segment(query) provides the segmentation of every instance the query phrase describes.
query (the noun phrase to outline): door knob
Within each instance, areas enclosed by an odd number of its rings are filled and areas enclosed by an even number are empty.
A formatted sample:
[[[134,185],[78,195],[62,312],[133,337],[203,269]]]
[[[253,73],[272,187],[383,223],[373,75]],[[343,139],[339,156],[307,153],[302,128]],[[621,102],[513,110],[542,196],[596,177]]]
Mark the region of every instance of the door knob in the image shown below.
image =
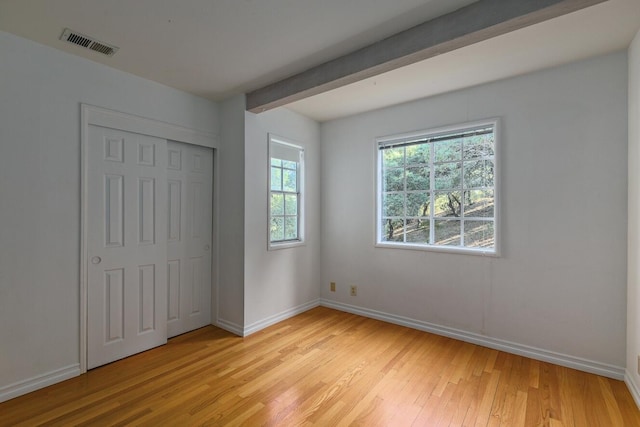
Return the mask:
[[[101,258],[99,256],[95,256],[91,258],[91,263],[96,265],[100,263],[101,262]]]

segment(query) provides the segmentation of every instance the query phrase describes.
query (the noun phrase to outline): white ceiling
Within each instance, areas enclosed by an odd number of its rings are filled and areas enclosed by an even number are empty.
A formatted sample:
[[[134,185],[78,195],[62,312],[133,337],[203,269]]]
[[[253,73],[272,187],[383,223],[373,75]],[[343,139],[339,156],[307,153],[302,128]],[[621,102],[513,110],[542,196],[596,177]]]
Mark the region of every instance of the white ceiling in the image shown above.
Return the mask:
[[[610,0],[604,3],[479,43],[337,89],[290,104],[286,107],[320,121],[324,121],[452,91],[555,66],[606,53],[626,49],[640,27],[640,0]]]
[[[467,0],[117,0],[0,0],[0,29],[182,90],[215,100],[252,90],[301,71],[473,2]],[[602,4],[443,55],[335,90],[290,104],[289,108],[322,121],[495,80],[627,47],[640,25],[640,0],[610,0]],[[111,59],[57,40],[66,27],[121,48]]]

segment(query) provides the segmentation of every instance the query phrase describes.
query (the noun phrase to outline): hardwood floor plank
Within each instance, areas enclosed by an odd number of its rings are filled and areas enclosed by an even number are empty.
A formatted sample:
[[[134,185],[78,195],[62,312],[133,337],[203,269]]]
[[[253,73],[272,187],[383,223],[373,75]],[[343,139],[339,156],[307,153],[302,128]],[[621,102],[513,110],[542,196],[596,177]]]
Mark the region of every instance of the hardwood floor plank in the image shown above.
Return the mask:
[[[482,399],[478,408],[478,415],[475,420],[475,426],[485,426],[489,425],[489,421],[491,418],[491,409],[493,406],[496,398],[496,394],[502,373],[497,370],[492,370],[490,374],[488,373],[483,374],[483,376],[488,378],[487,384],[482,393]],[[470,423],[473,420],[469,420]]]
[[[227,425],[316,426],[356,425],[377,426],[551,426],[555,427],[610,426],[640,426],[640,412],[623,382],[602,377],[326,308],[318,307],[242,339],[215,327],[207,327],[172,339],[166,345],[93,370],[84,375],[0,404],[0,426],[70,425],[87,426]]]
[[[597,380],[600,386],[601,392],[604,398],[604,402],[610,419],[614,425],[622,425],[623,422],[620,409],[617,403],[607,379],[602,377],[598,377]]]
[[[525,411],[525,420],[524,425],[531,426],[538,426],[545,425],[544,418],[544,412],[543,407],[542,400],[540,396],[540,391],[538,388],[530,387],[527,393],[527,399]]]
[[[607,379],[611,387],[617,404],[620,409],[623,420],[631,425],[640,426],[640,413],[633,398],[624,382],[610,379]]]
[[[587,385],[588,376],[575,371],[570,370],[565,372],[569,378],[567,393],[570,397],[573,410],[571,414],[575,425],[577,427],[589,425],[590,420],[587,413],[588,404],[586,399],[587,391]]]

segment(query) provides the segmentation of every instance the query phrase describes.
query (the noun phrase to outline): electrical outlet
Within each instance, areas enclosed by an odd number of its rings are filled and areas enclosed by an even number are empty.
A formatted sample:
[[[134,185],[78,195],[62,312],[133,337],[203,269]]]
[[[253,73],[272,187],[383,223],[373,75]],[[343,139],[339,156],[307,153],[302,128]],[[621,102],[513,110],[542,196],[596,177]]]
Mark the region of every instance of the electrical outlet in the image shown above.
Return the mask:
[[[336,290],[336,283],[334,282],[330,282],[330,290],[331,292],[335,292]]]
[[[351,285],[350,290],[350,295],[353,296],[357,296],[357,286],[353,285]]]

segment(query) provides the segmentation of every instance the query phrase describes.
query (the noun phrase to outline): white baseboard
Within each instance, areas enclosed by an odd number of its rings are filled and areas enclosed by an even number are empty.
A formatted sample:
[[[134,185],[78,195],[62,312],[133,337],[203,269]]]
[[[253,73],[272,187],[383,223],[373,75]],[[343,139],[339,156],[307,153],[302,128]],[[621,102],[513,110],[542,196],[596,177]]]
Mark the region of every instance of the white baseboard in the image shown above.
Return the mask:
[[[241,337],[243,336],[243,327],[233,322],[227,321],[228,320],[218,318],[214,324],[214,326],[216,326]]]
[[[498,350],[531,358],[619,380],[623,380],[625,376],[625,368],[576,357],[486,336],[475,333],[435,324],[365,308],[342,303],[321,298],[320,305],[326,307],[383,321],[452,338]]]
[[[639,386],[635,383],[631,374],[627,369],[625,372],[624,381],[628,388],[637,406],[640,408],[640,390]]]
[[[245,326],[243,336],[247,336],[274,324],[297,315],[316,307],[320,305],[320,299],[316,299],[298,306],[291,308],[279,313]]]
[[[0,403],[8,400],[48,386],[77,376],[81,374],[80,368],[79,364],[75,364],[62,368],[24,380],[6,386],[0,387]]]

